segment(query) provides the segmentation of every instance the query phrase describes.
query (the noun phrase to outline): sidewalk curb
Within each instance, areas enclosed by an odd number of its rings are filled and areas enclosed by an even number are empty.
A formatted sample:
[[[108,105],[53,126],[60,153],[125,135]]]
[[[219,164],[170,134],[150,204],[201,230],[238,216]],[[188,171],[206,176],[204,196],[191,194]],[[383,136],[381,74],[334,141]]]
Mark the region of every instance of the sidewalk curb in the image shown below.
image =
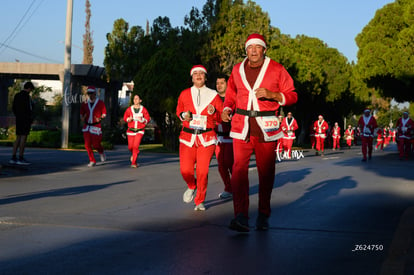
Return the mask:
[[[409,257],[410,248],[414,245],[413,237],[414,233],[414,207],[408,207],[402,215],[396,231],[395,230],[394,236],[389,249],[387,258],[382,265],[381,271],[380,275],[404,275],[406,270]]]

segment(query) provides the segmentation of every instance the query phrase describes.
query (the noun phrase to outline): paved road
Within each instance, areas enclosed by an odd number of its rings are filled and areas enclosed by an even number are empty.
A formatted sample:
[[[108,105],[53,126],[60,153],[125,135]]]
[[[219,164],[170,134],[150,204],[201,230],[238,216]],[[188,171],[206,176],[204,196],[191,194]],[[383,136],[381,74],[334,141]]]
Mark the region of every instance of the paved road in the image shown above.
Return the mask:
[[[141,165],[137,170],[128,167],[129,154],[124,146],[108,153],[108,163],[88,169],[86,153],[79,151],[66,151],[28,148],[26,157],[35,164],[25,169],[6,166],[12,148],[0,147],[0,162],[4,165],[0,172],[0,274],[285,274],[289,275],[304,274],[379,274],[388,254],[388,250],[403,211],[414,204],[414,161],[400,162],[393,146],[374,154],[373,161],[366,163],[361,162],[360,148],[337,151],[328,150],[324,157],[314,156],[313,152],[304,152],[305,158],[298,161],[283,161],[277,164],[277,175],[272,197],[272,214],[269,232],[257,232],[253,230],[257,206],[257,173],[252,159],[250,175],[251,223],[252,231],[248,234],[239,234],[227,228],[233,212],[232,202],[219,200],[216,195],[224,189],[219,178],[215,159],[211,164],[205,212],[194,212],[194,205],[181,202],[185,187],[179,172],[179,156],[172,154],[155,154],[142,152],[139,161]]]

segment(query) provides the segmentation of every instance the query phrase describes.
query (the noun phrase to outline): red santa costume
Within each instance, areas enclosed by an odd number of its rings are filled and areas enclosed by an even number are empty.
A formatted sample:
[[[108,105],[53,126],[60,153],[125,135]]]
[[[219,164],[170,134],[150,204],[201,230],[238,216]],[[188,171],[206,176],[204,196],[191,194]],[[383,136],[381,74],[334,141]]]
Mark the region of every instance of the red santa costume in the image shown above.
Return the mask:
[[[188,187],[183,196],[183,201],[189,203],[194,199],[196,206],[195,210],[205,210],[204,202],[206,194],[208,179],[209,164],[214,153],[217,140],[216,134],[214,130],[216,122],[220,120],[220,114],[223,107],[223,103],[216,91],[205,86],[205,75],[207,71],[202,65],[195,65],[190,72],[195,85],[182,91],[178,99],[176,114],[182,122],[182,129],[179,136],[180,146],[179,150],[180,160],[180,169],[182,176]],[[194,173],[195,163],[196,165],[196,179]]]
[[[322,156],[324,152],[324,143],[326,138],[326,134],[328,130],[329,126],[327,122],[325,121],[324,120],[322,115],[319,115],[318,120],[314,122],[314,127],[316,142],[316,155],[317,153],[317,156],[320,151]]]
[[[257,169],[259,176],[259,214],[256,223],[257,230],[267,230],[267,220],[271,212],[270,201],[275,176],[276,148],[276,141],[284,136],[279,124],[277,113],[279,106],[295,104],[297,97],[291,76],[282,65],[264,56],[266,45],[264,38],[258,34],[252,34],[247,39],[245,46],[248,57],[234,66],[227,86],[223,115],[227,118],[232,114],[230,135],[233,139],[234,159],[233,172],[231,181],[233,194],[234,218],[230,224],[230,229],[244,232],[249,231],[248,224],[249,192],[249,179],[248,174],[250,157],[255,151]],[[258,61],[252,61],[253,53],[260,57]],[[270,97],[282,99],[277,101],[268,98]]]
[[[125,110],[123,119],[127,124],[128,128],[126,133],[128,140],[128,148],[131,153],[131,167],[136,168],[137,166],[137,160],[139,152],[139,147],[143,136],[145,132],[145,127],[150,120],[150,116],[146,108],[140,104],[140,99],[138,95],[134,95],[134,104]]]
[[[89,99],[81,105],[80,113],[81,119],[84,123],[82,131],[84,136],[85,148],[88,154],[89,160],[88,167],[94,166],[96,162],[93,151],[93,148],[97,150],[100,155],[101,161],[103,162],[107,159],[104,153],[104,149],[101,144],[102,140],[102,131],[101,120],[106,117],[106,108],[104,102],[96,97],[96,88],[92,86],[87,87],[87,92],[89,96]]]
[[[410,118],[408,116],[408,112],[404,112],[403,117],[399,118],[396,125],[397,131],[397,139],[400,159],[408,159],[411,149],[411,141],[413,137],[414,125],[414,121]]]
[[[283,141],[283,149],[285,153],[287,153],[289,160],[291,157],[291,151],[295,137],[295,132],[298,128],[298,126],[297,122],[294,118],[290,112],[289,112],[286,118],[283,119],[281,125],[282,130],[284,134]]]
[[[373,138],[375,131],[376,128],[378,127],[376,119],[370,114],[370,110],[369,109],[365,109],[364,114],[365,115],[361,116],[358,122],[358,126],[361,130],[361,134],[362,150],[363,157],[362,161],[366,161],[367,159],[367,153],[368,155],[368,159],[371,159],[372,155],[373,145]]]
[[[377,143],[375,149],[377,150],[379,147],[382,151],[384,147],[384,137],[383,139],[385,132],[386,131],[380,128],[377,131]]]
[[[354,130],[353,130],[351,125],[349,125],[347,130],[346,130],[344,134],[348,148],[351,148],[352,142],[352,141],[354,138]]]
[[[340,149],[340,144],[341,132],[341,128],[339,127],[337,121],[332,129],[331,134],[333,142],[333,150]]]

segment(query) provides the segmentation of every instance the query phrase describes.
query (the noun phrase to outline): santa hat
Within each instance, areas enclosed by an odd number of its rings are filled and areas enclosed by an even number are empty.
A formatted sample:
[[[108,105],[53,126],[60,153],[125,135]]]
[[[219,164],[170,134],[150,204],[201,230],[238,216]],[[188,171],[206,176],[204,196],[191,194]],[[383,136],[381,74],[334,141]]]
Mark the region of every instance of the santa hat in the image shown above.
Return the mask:
[[[205,73],[206,75],[207,73],[207,71],[205,67],[201,65],[197,65],[193,66],[190,72],[191,77],[195,71],[201,71]]]
[[[364,111],[364,113],[368,112],[369,114],[371,112],[370,109],[366,108]]]
[[[249,45],[255,44],[263,46],[265,48],[266,48],[266,44],[265,40],[263,36],[259,34],[253,34],[249,35],[245,43],[245,49],[247,49]]]
[[[87,93],[96,93],[96,88],[93,86],[88,86],[87,91]]]
[[[322,118],[323,120],[323,116],[321,115],[319,115],[318,118]]]

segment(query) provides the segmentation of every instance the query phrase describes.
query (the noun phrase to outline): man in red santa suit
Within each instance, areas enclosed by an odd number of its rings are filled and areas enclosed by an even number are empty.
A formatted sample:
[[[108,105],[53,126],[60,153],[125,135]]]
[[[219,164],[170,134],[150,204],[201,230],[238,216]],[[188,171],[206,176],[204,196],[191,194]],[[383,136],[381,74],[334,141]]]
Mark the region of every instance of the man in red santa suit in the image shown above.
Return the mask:
[[[324,119],[322,115],[318,115],[318,120],[314,122],[314,127],[316,142],[316,155],[320,154],[318,153],[320,152],[322,157],[323,155],[324,157],[324,144],[329,126],[327,122]]]
[[[89,86],[87,89],[87,94],[89,98],[86,102],[82,103],[80,111],[80,118],[84,125],[82,130],[85,144],[85,148],[88,154],[89,160],[88,167],[92,167],[96,165],[96,161],[94,155],[93,148],[97,150],[100,156],[101,163],[105,162],[106,158],[102,144],[102,128],[101,123],[102,119],[106,117],[106,109],[105,105],[103,101],[96,97],[96,88],[93,86]]]
[[[411,151],[411,140],[413,137],[414,126],[414,122],[410,117],[409,119],[409,114],[406,110],[406,112],[404,112],[402,117],[398,119],[396,126],[397,130],[398,144],[399,156],[400,160],[407,159]]]
[[[291,112],[288,112],[287,117],[283,119],[281,124],[282,130],[284,134],[283,141],[283,150],[290,160],[291,158],[291,151],[295,137],[295,132],[298,128],[298,126],[297,122],[294,117],[293,117]]]
[[[182,91],[178,99],[176,114],[182,122],[182,129],[179,136],[180,146],[179,150],[180,160],[180,170],[183,178],[187,184],[187,188],[183,195],[183,201],[189,203],[194,199],[195,206],[194,210],[199,211],[203,211],[206,209],[204,203],[207,189],[209,165],[215,150],[217,139],[216,134],[214,130],[216,121],[220,120],[220,115],[223,108],[223,103],[216,91],[205,86],[207,70],[203,65],[196,65],[189,71],[192,78],[193,86]],[[196,165],[196,178],[193,172]]]
[[[146,108],[140,104],[142,101],[137,93],[133,97],[133,104],[128,108],[126,110],[124,114],[124,121],[127,122],[128,128],[126,133],[128,140],[128,148],[131,153],[130,159],[132,168],[138,168],[137,160],[139,152],[139,148],[142,138],[144,135],[146,126],[150,120],[150,116]]]
[[[276,150],[276,141],[284,136],[277,116],[279,106],[290,105],[298,102],[292,78],[283,66],[266,56],[266,43],[264,37],[259,34],[252,34],[246,39],[245,46],[247,56],[243,61],[234,66],[228,83],[222,116],[223,121],[231,121],[231,130],[230,135],[233,139],[234,163],[231,181],[233,194],[234,218],[230,221],[229,229],[241,232],[246,232],[250,230],[248,222],[249,216],[249,179],[248,175],[250,158],[254,151],[259,179],[259,195],[258,215],[256,221],[256,230],[267,230],[269,226],[268,219],[271,212],[270,202],[275,176]]]
[[[339,123],[335,122],[334,127],[332,129],[331,134],[333,142],[333,150],[340,149],[340,144],[341,132],[340,134],[341,129],[338,124]]]
[[[218,121],[215,130],[216,130],[218,141],[215,152],[217,160],[218,166],[218,170],[221,178],[224,184],[224,191],[218,194],[219,198],[223,199],[227,199],[232,198],[231,180],[232,168],[234,160],[233,157],[233,141],[230,136],[230,130],[231,126],[229,122]],[[216,79],[216,89],[221,99],[224,103],[225,93],[226,93],[228,76],[226,75],[219,75]]]
[[[346,141],[346,143],[348,147],[348,149],[350,149],[352,144],[352,140],[354,139],[354,130],[353,130],[351,125],[348,125],[348,128],[346,130],[344,134]]]
[[[376,119],[372,116],[370,110],[365,108],[363,116],[361,116],[358,122],[358,126],[361,131],[361,136],[362,150],[363,157],[362,161],[365,162],[367,161],[367,153],[369,161],[372,157],[373,143],[373,138],[375,131],[376,128],[378,127]]]

